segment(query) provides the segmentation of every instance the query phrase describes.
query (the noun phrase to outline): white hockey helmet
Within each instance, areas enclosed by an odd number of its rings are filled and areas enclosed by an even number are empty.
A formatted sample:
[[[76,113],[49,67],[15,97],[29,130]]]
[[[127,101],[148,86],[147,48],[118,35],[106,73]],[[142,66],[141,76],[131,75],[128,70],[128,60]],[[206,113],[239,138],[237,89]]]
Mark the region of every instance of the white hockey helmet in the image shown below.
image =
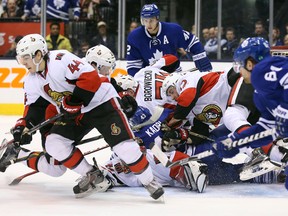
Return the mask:
[[[174,72],[174,73],[169,74],[164,80],[162,84],[162,91],[165,95],[169,96],[167,94],[168,89],[172,86],[176,87],[176,84],[179,79],[183,74],[183,73]]]
[[[115,56],[110,49],[103,45],[99,44],[89,49],[86,53],[86,61],[90,64],[94,63],[93,62],[97,64],[97,68],[101,74],[105,75],[110,75],[109,74],[113,72],[114,69],[116,65],[115,60],[116,62],[116,60]],[[107,74],[107,70],[109,71],[109,69],[113,70],[111,71]],[[103,66],[105,66],[106,71],[102,70],[104,69]]]
[[[48,52],[47,44],[45,39],[39,34],[31,34],[24,36],[17,44],[16,48],[17,58],[18,60],[18,57],[22,57],[28,55],[33,59],[35,54],[38,50],[41,51],[42,55],[45,56]]]
[[[114,78],[119,86],[123,88],[124,91],[125,89],[125,91],[129,89],[132,89],[135,93],[138,85],[138,84],[131,75],[119,75],[115,77]]]

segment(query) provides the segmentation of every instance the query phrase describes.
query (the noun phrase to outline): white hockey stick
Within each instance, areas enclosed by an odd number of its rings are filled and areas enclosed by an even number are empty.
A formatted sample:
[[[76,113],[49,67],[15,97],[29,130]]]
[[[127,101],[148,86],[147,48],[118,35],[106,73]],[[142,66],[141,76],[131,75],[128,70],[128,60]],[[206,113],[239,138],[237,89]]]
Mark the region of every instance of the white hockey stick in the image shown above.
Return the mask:
[[[150,148],[153,153],[160,162],[166,167],[172,167],[177,165],[181,165],[188,162],[188,161],[200,159],[205,158],[211,156],[215,154],[212,150],[207,150],[191,157],[180,160],[173,163],[169,160],[165,153],[161,151],[161,149],[154,143],[150,143]],[[237,140],[233,142],[229,137],[230,141],[229,143],[227,140],[223,140],[226,142],[224,144],[229,148],[235,147],[239,147],[250,142],[269,136],[275,133],[276,129],[269,129],[264,131],[263,131],[242,139]],[[212,147],[216,149],[216,143],[214,143]]]
[[[155,109],[152,115],[148,121],[147,119],[147,121],[140,124],[136,125],[132,127],[132,130],[138,130],[143,127],[154,123],[158,120],[162,113],[163,113],[164,109],[163,107],[158,106],[156,107],[155,108]]]
[[[168,168],[172,168],[172,167],[185,164],[190,161],[195,160],[193,161],[198,160],[198,158],[194,156],[186,158],[173,162],[170,161],[165,153],[154,143],[154,142],[150,144],[150,148],[152,152],[155,156],[161,163],[164,166]]]

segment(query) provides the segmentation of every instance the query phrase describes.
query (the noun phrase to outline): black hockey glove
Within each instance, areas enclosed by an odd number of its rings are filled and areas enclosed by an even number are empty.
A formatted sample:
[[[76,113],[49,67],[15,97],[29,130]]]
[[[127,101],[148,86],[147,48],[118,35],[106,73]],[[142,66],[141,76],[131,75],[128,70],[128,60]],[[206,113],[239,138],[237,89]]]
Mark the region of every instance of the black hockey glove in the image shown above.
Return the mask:
[[[134,114],[136,111],[138,106],[136,101],[132,96],[128,95],[124,95],[121,99],[121,106],[123,110],[124,113],[126,114],[127,118],[131,118]]]
[[[186,129],[184,129],[180,128],[182,129],[171,130],[164,133],[162,140],[162,149],[166,150],[164,151],[170,151],[168,150],[172,148],[171,147],[177,144],[192,144],[192,141],[189,135],[189,131]]]
[[[31,143],[32,139],[32,134],[28,134],[28,128],[26,126],[26,120],[24,118],[20,118],[16,123],[14,127],[14,128],[11,129],[11,133],[12,133],[14,139],[14,143],[18,145],[23,145]]]
[[[83,104],[82,102],[76,103],[71,101],[71,96],[65,96],[62,101],[60,109],[61,113],[63,113],[65,118],[68,119],[75,119],[80,113],[81,115],[81,109]]]

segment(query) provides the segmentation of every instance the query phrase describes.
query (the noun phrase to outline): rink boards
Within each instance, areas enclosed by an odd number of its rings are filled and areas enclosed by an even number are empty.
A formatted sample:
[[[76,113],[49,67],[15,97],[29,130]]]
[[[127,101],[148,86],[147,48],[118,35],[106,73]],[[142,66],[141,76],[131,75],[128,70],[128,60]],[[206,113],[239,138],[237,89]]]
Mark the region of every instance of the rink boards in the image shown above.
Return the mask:
[[[24,99],[23,84],[23,80],[27,72],[25,68],[18,64],[16,60],[0,60],[0,115],[22,115],[24,106],[23,105]],[[212,62],[213,67],[213,71],[221,71],[228,70],[232,67],[232,62]],[[120,61],[120,60],[116,62],[116,73],[125,73],[126,61]],[[191,69],[195,67],[194,63],[189,61],[181,62],[182,70],[187,70]]]

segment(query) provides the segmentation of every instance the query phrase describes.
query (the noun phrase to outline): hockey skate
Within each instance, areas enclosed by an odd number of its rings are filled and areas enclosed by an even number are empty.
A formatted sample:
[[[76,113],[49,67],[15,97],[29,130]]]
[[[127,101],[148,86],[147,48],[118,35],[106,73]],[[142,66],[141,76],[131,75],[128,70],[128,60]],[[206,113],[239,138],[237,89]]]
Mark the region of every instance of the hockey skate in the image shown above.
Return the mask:
[[[144,185],[144,186],[150,194],[151,197],[156,200],[161,197],[164,193],[164,190],[161,184],[158,183],[155,179],[154,177],[153,179],[148,185]]]
[[[241,170],[240,174],[240,180],[244,181],[247,180],[251,179],[277,169],[281,168],[281,163],[279,163],[275,161],[270,160],[270,158],[265,154],[261,148],[257,148],[252,151],[252,156],[251,160],[246,163]]]
[[[9,162],[14,160],[17,159],[18,154],[21,148],[13,143],[11,144],[10,144],[6,147],[2,149],[1,148],[0,155],[0,172],[5,172],[7,168],[11,163],[9,165]],[[6,139],[2,142],[1,146],[6,145],[7,140]]]
[[[184,169],[184,172],[186,179],[188,182],[190,186],[190,188],[188,189],[192,190],[202,193],[205,189],[208,183],[208,167],[206,164],[199,161],[188,161],[187,163],[183,165]]]
[[[98,167],[95,160],[94,161],[95,165],[94,165],[92,170],[88,172],[87,172],[86,176],[84,176],[81,178],[76,186],[74,186],[73,190],[76,197],[77,198],[82,198],[90,195],[94,192],[105,192],[111,187],[112,187],[111,181],[110,181],[106,178],[104,176],[102,172]]]

